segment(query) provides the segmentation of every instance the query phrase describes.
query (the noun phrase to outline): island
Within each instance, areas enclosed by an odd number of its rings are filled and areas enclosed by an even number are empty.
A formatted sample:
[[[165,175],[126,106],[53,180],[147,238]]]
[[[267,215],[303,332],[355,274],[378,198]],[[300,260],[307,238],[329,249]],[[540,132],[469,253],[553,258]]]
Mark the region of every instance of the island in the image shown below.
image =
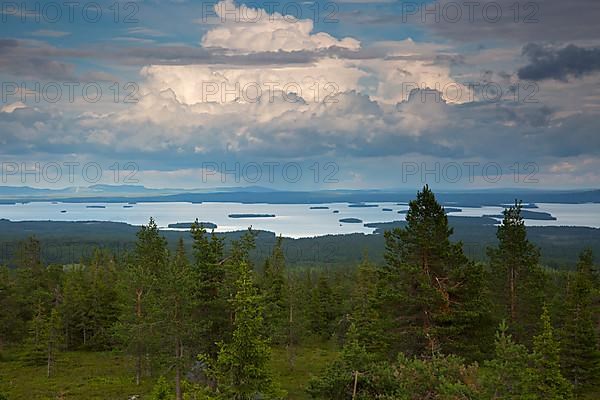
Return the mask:
[[[444,207],[445,212],[446,214],[451,213],[461,212],[464,211],[460,208],[450,207]]]
[[[360,219],[356,218],[343,218],[338,220],[340,221],[338,222],[347,223],[362,223],[364,222]]]
[[[273,214],[229,214],[228,217],[231,218],[272,218],[277,217]]]
[[[133,208],[133,205],[124,205],[123,208]]]
[[[365,204],[361,203],[359,204],[349,204],[348,207],[353,208],[372,208],[379,207],[379,205],[375,204]]]
[[[329,207],[325,206],[311,206],[310,209],[312,210],[316,210],[329,209]]]
[[[168,228],[179,229],[190,229],[194,222],[189,222],[179,223],[180,222],[176,223],[168,224]],[[199,222],[198,224],[202,227],[206,229],[216,229],[217,225],[213,223],[209,222]]]
[[[63,213],[67,213],[67,210],[62,210],[59,212]]]
[[[536,220],[543,220],[554,221],[558,219],[549,213],[545,212],[525,210],[521,210],[521,215],[523,219]],[[484,215],[484,217],[503,219],[505,215],[501,214],[494,215]]]
[[[86,208],[93,209],[104,209],[107,207],[103,205],[87,205]]]
[[[386,211],[390,212],[394,210],[390,208],[383,208],[382,211]]]
[[[339,210],[334,210],[333,212],[334,214],[338,214],[339,212]]]

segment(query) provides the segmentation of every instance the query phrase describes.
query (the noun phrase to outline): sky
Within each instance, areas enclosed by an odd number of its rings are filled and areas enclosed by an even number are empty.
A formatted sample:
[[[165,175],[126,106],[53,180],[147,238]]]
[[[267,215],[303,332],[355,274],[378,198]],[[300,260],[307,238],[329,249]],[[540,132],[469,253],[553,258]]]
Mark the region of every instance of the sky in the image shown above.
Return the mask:
[[[395,0],[282,1],[202,1],[180,0],[117,1],[19,0],[0,4],[0,78],[3,86],[0,107],[0,184],[56,188],[76,185],[125,184],[177,188],[256,186],[293,190],[324,189],[382,189],[411,188],[427,183],[436,188],[457,190],[478,188],[581,189],[600,187],[600,1],[594,0],[399,1]]]

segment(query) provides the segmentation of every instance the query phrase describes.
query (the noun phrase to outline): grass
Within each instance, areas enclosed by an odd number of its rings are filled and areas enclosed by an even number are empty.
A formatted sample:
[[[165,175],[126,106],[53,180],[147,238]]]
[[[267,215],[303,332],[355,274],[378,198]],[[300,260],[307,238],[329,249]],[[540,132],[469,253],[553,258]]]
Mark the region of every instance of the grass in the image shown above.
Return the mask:
[[[133,360],[129,357],[110,352],[66,352],[60,354],[53,375],[47,379],[45,365],[35,366],[22,365],[17,353],[4,352],[0,358],[0,394],[6,394],[9,400],[114,400],[127,399],[133,395],[138,395],[143,400],[147,399],[157,378],[144,378],[140,386],[135,386]],[[306,385],[311,376],[319,373],[338,354],[333,344],[316,343],[296,348],[294,362],[290,363],[286,348],[273,348],[272,368],[275,375],[275,379],[288,394],[289,400],[302,400],[309,399],[305,391]]]
[[[133,370],[133,362],[127,357],[107,352],[67,352],[60,354],[54,373],[50,378],[46,378],[46,366],[31,366],[23,365],[19,360],[4,356],[9,360],[0,361],[0,393],[7,394],[9,400],[83,399],[88,400],[126,399],[132,395],[144,395],[150,392],[153,384],[151,380],[147,379],[139,386],[135,385]]]
[[[338,353],[334,344],[330,343],[320,343],[301,346],[295,349],[293,363],[291,363],[288,351],[284,348],[277,347],[273,351],[272,364],[272,368],[275,375],[275,379],[288,394],[288,399],[293,400],[305,400],[310,399],[305,390],[307,384],[311,377],[318,374],[332,361],[337,357]]]

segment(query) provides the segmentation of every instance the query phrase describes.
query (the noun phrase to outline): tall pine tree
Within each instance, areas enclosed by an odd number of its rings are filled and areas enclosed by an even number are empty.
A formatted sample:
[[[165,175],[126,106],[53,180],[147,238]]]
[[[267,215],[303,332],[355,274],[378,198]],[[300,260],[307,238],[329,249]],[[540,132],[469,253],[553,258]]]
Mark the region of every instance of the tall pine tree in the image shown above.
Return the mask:
[[[527,232],[521,213],[522,206],[520,202],[515,202],[515,205],[505,210],[502,223],[497,230],[498,246],[487,250],[491,268],[490,291],[493,297],[493,302],[496,306],[495,314],[498,320],[507,320],[517,339],[526,343],[530,343],[532,333],[536,331],[538,326],[537,316],[541,314],[543,299],[544,275],[538,264],[540,255],[539,251],[527,238]]]
[[[479,355],[478,346],[489,344],[468,340],[482,335],[477,334],[483,326],[487,310],[482,292],[483,272],[480,266],[468,260],[463,252],[462,243],[451,243],[450,238],[453,232],[443,207],[439,204],[429,187],[425,186],[410,203],[406,218],[406,227],[385,232],[386,248],[386,264],[382,270],[381,290],[384,312],[389,318],[391,332],[390,339],[402,346],[395,349],[415,354],[431,354],[440,351],[453,352],[476,359]]]

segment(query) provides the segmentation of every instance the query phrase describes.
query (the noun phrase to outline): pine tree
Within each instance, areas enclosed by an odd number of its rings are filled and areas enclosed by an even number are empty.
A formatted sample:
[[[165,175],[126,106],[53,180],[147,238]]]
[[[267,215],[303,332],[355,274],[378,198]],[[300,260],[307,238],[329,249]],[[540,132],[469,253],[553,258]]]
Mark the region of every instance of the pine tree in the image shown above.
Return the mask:
[[[531,383],[533,392],[539,399],[548,400],[567,400],[572,398],[572,385],[561,375],[560,362],[560,345],[554,336],[554,330],[551,324],[549,313],[547,308],[543,306],[543,312],[541,318],[541,323],[542,329],[540,334],[533,339],[533,356],[532,354],[534,375]]]
[[[478,336],[487,312],[482,290],[483,274],[481,266],[470,261],[464,255],[461,243],[450,243],[450,237],[453,232],[443,207],[438,203],[429,187],[425,186],[417,195],[417,199],[410,202],[406,217],[407,225],[385,233],[386,247],[386,264],[382,270],[381,283],[382,302],[385,314],[389,317],[389,327],[395,334],[389,337],[402,347],[394,349],[416,354],[431,354],[441,350],[445,352],[455,351],[465,356],[477,356],[478,351],[470,347],[467,338]]]
[[[126,267],[121,281],[122,285],[122,314],[119,322],[116,327],[117,334],[125,345],[135,356],[136,383],[140,384],[144,365],[145,356],[152,361],[150,356],[157,351],[156,347],[159,341],[160,335],[159,327],[160,304],[159,300],[161,295],[157,279],[167,267],[169,257],[166,243],[152,217],[147,226],[142,226],[138,232],[135,250]]]
[[[516,338],[527,343],[531,338],[531,333],[536,331],[538,323],[536,315],[540,315],[543,299],[543,289],[545,281],[543,273],[538,265],[540,254],[538,249],[528,241],[526,228],[521,213],[522,206],[520,202],[515,202],[515,205],[504,211],[504,218],[497,231],[497,237],[499,242],[497,247],[488,249],[491,267],[490,291],[493,295],[493,304],[497,305],[496,315],[501,319],[508,320],[510,328],[514,331]]]
[[[175,370],[175,391],[177,400],[182,400],[182,376],[187,360],[185,356],[186,349],[190,346],[194,338],[197,327],[192,318],[192,313],[197,305],[195,297],[197,283],[191,266],[186,255],[183,239],[180,239],[174,256],[161,276],[158,283],[161,287],[160,310],[160,329],[164,348],[173,349],[168,358],[169,366]]]
[[[586,250],[580,256],[575,275],[568,288],[566,310],[566,319],[563,329],[562,361],[564,374],[574,386],[576,393],[581,393],[596,389],[600,384],[600,352],[598,348],[598,338],[595,327],[594,314],[594,284],[593,255],[591,250]]]

